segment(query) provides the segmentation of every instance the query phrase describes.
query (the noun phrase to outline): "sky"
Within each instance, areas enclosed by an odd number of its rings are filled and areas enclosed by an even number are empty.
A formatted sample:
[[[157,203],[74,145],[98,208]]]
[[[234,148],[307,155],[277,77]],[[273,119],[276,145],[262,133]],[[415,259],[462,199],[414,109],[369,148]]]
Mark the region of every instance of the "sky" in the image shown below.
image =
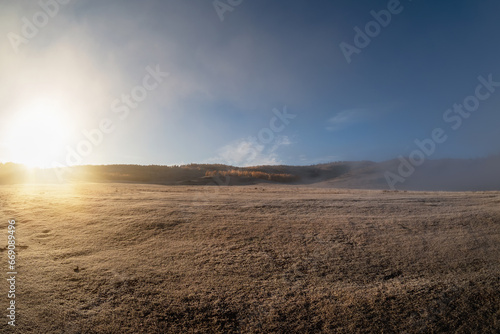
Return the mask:
[[[3,0],[0,6],[0,162],[13,161],[41,167],[82,164],[156,164],[221,163],[239,166],[270,164],[308,165],[333,161],[373,160],[382,161],[409,155],[420,148],[416,142],[428,144],[427,158],[478,158],[500,153],[500,46],[498,42],[500,2],[496,1],[427,1],[421,0],[361,1],[167,0],[126,1],[66,0],[19,1]],[[432,132],[439,128],[447,140],[436,142]]]

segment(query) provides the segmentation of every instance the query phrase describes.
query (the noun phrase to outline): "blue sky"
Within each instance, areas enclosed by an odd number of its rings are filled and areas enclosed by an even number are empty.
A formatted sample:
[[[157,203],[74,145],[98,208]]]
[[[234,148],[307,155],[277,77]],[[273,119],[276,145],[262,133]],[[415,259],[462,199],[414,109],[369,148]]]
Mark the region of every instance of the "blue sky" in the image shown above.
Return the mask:
[[[65,4],[44,0],[54,15],[44,22],[42,5],[33,1],[3,2],[0,6],[1,56],[0,100],[1,110],[0,161],[30,162],[38,152],[44,164],[176,164],[213,162],[237,165],[280,164],[307,164],[343,160],[386,160],[410,154],[415,148],[414,140],[429,138],[433,128],[443,128],[449,137],[430,158],[475,158],[500,153],[500,88],[494,92],[455,130],[442,118],[445,111],[475,93],[479,75],[500,82],[500,47],[498,43],[500,2],[494,1],[400,1],[295,1],[232,0],[219,2],[232,10],[224,12],[222,22],[212,1],[193,0],[147,1],[122,1],[73,0]],[[391,15],[391,21],[372,37],[370,43],[347,61],[339,45],[343,42],[354,46],[355,26],[365,31],[365,25],[374,19],[370,11],[380,12],[396,5],[400,13]],[[111,107],[113,102],[142,84],[149,68],[169,72],[123,120]],[[82,143],[89,140],[81,131],[91,132],[105,120],[113,121],[113,130],[95,136],[90,146]],[[16,36],[23,36],[24,17],[39,30],[20,44]],[[48,117],[38,122],[45,131],[26,126],[34,109]],[[276,115],[292,115],[283,123]],[[52,140],[40,138],[56,132]]]

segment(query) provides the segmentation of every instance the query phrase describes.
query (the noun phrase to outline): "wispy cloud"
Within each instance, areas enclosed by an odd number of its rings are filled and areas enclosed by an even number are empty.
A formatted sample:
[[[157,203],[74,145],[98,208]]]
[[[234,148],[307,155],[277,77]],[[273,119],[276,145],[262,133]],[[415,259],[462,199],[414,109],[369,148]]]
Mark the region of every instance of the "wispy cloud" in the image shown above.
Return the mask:
[[[333,117],[330,118],[327,122],[328,124],[326,129],[329,131],[336,131],[346,127],[353,124],[362,122],[370,119],[372,115],[368,109],[356,108],[358,109],[353,109],[343,110]]]
[[[282,164],[278,154],[279,149],[292,143],[288,136],[278,136],[272,145],[264,145],[259,143],[255,137],[249,137],[238,140],[219,149],[216,157],[208,159],[206,163],[221,163],[230,165],[241,166],[273,165]]]

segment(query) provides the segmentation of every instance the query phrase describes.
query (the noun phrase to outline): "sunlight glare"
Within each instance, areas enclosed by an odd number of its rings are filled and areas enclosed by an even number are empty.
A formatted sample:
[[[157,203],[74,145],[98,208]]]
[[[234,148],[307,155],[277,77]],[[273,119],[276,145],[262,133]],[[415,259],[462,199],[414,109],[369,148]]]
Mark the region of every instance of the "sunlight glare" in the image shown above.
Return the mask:
[[[33,167],[46,168],[51,167],[52,163],[57,160],[63,152],[68,140],[69,126],[68,121],[64,119],[63,110],[53,103],[39,102],[32,106],[23,110],[16,114],[8,124],[6,143],[7,148],[11,151],[13,162],[21,163],[29,167]]]

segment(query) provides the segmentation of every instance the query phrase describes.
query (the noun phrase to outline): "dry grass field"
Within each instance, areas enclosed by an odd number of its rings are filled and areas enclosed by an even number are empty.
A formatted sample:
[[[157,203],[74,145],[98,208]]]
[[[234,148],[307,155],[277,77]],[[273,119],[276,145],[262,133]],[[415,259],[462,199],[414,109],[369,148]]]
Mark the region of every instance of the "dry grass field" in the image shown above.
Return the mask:
[[[0,244],[7,244],[7,219],[16,218],[17,234],[16,333],[389,333],[497,333],[500,329],[500,192],[453,193],[449,192],[396,192],[326,189],[308,187],[261,185],[231,187],[80,183],[61,185],[10,185],[0,187]],[[0,286],[2,309],[6,315],[8,285]],[[7,272],[7,252],[2,248],[2,269]],[[3,314],[2,332],[13,332]]]

